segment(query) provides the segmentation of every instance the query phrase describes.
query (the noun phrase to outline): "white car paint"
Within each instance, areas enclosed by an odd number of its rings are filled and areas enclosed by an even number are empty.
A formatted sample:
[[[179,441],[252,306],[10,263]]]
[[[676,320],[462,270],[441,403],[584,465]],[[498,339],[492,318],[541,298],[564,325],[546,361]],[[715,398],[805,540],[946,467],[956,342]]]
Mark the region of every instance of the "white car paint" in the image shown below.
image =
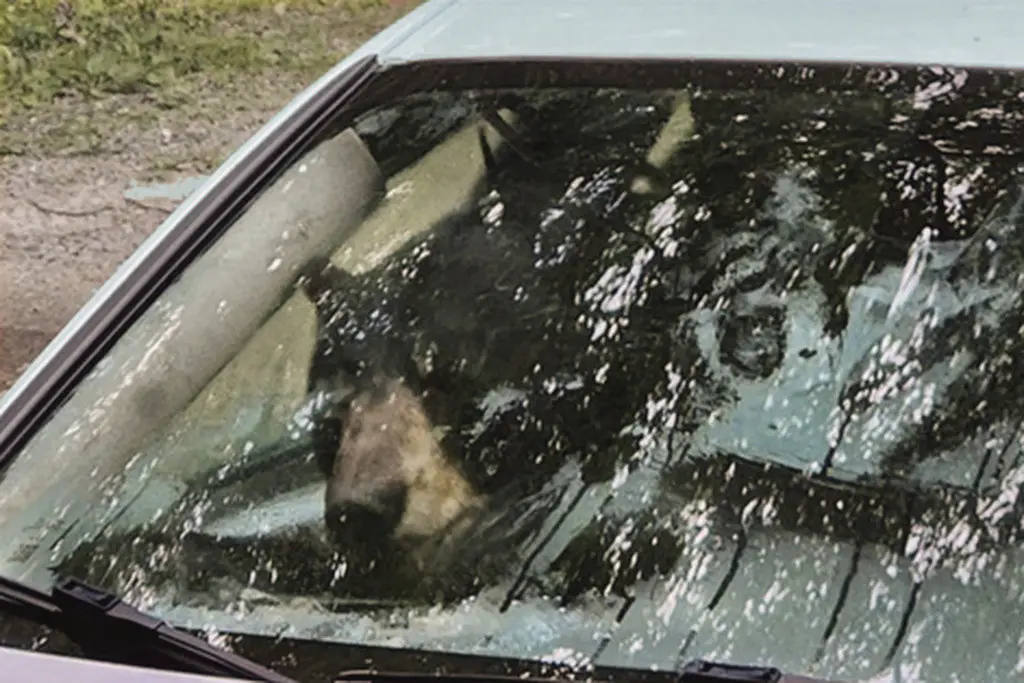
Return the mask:
[[[52,683],[63,680],[70,680],[76,683],[244,683],[242,679],[189,674],[94,661],[71,657],[0,647],[0,671],[4,672],[4,680],[26,683]]]

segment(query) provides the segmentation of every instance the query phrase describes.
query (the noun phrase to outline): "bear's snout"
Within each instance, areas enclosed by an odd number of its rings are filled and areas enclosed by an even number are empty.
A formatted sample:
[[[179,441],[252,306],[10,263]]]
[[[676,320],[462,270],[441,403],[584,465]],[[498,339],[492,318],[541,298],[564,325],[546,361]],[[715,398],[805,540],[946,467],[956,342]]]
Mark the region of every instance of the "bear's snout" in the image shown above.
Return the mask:
[[[372,497],[353,498],[344,496],[343,492],[335,491],[325,504],[325,525],[333,540],[341,547],[361,546],[393,537],[405,513],[406,488],[397,484]]]
[[[337,453],[327,482],[325,502],[325,526],[341,549],[380,551],[396,544],[418,546],[448,536],[479,509],[483,499],[444,451],[419,396],[398,379],[379,377],[355,396],[348,408]]]

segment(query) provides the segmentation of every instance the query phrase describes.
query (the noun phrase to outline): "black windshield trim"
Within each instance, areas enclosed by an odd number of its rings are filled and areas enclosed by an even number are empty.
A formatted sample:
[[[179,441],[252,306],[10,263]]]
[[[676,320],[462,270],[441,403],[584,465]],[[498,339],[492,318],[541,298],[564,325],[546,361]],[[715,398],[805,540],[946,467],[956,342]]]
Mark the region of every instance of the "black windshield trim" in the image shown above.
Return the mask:
[[[795,92],[870,90],[879,93],[911,93],[918,87],[930,84],[943,74],[962,74],[967,77],[958,94],[968,95],[1002,80],[1019,85],[1024,78],[1024,69],[955,66],[949,65],[823,62],[776,60],[707,60],[631,58],[627,59],[553,58],[435,59],[386,65],[372,87],[364,90],[349,102],[348,109],[364,111],[414,94],[433,91],[488,90],[533,88],[603,88],[668,90],[694,86],[711,89],[753,88]]]
[[[482,679],[505,678],[510,680],[592,681],[602,683],[681,683],[683,671],[657,670],[650,668],[598,665],[577,666],[533,659],[426,650],[246,634],[230,633],[227,638],[233,651],[254,661],[273,666],[275,671],[298,680],[353,681],[360,682],[359,670],[375,673],[370,683],[399,683],[403,672],[413,672],[413,678],[438,677],[439,683],[467,683],[475,676]],[[777,683],[828,683],[824,680],[773,669],[778,675]],[[729,668],[766,671],[767,666],[727,664]],[[695,660],[686,665],[691,668],[705,661]],[[749,679],[735,678],[736,683]],[[745,672],[733,671],[737,675]]]
[[[677,683],[678,672],[597,665],[580,667],[548,661],[496,655],[472,654],[439,650],[406,648],[272,636],[235,632],[229,632],[226,637],[233,651],[251,660],[263,663],[273,662],[274,669],[283,675],[300,680],[332,680],[343,671],[372,669],[380,671],[419,671],[442,674],[469,674],[568,680],[577,679],[598,680],[602,683]]]

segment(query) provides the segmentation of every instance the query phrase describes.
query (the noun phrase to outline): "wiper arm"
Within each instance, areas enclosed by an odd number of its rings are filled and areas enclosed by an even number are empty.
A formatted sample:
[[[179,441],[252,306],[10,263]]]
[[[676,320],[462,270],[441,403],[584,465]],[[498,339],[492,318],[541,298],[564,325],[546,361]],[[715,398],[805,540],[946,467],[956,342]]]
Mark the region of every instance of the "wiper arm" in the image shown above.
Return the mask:
[[[272,683],[299,683],[294,680],[240,656],[215,648],[202,639],[175,628],[165,621],[147,614],[122,601],[118,596],[70,578],[57,582],[49,595],[16,581],[0,576],[0,608],[61,632],[82,648],[89,657],[122,664]],[[828,683],[820,680],[786,674],[773,667],[741,666],[696,660],[687,664],[675,679],[675,683]],[[335,683],[551,683],[551,679],[489,674],[434,674],[422,672],[349,671],[335,677]]]
[[[49,627],[64,634],[83,649],[89,657],[123,664],[272,683],[297,683],[291,679],[240,656],[215,648],[200,638],[176,629],[168,623],[138,610],[124,602],[116,595],[94,588],[75,579],[66,579],[57,583],[49,595],[10,579],[0,577],[0,608]]]
[[[703,660],[695,660],[688,663],[678,675],[673,675],[674,683],[829,683],[822,680],[787,674],[774,667],[747,666],[717,663]],[[335,683],[553,683],[551,678],[533,678],[509,675],[461,673],[451,674],[435,674],[414,672],[360,671],[344,672],[334,678]],[[599,683],[598,679],[588,677],[588,681]],[[649,675],[650,671],[644,671],[644,675]]]

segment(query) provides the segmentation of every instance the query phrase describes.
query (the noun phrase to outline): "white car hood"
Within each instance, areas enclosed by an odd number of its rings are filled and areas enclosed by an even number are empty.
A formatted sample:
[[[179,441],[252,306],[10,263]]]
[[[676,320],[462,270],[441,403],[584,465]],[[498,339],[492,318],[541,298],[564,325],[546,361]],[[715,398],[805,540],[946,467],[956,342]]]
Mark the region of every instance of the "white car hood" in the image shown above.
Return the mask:
[[[242,679],[189,674],[115,664],[59,655],[47,654],[4,647],[0,647],[0,669],[6,672],[6,679],[23,683],[51,683],[62,680],[72,680],[81,683],[242,683]]]

